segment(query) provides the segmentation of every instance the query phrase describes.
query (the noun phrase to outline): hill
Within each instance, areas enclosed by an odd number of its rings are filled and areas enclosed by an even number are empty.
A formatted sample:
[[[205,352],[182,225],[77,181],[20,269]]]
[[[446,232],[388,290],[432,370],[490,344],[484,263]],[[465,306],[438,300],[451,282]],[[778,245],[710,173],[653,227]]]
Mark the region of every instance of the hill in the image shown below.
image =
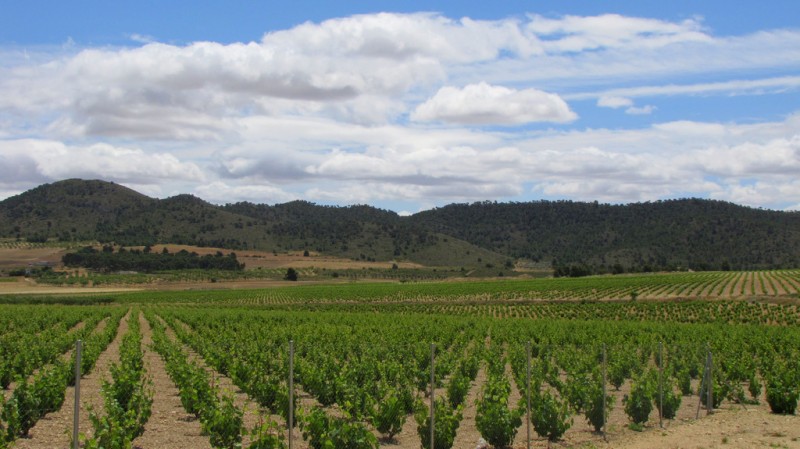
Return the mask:
[[[436,232],[451,235],[487,249],[516,258],[526,258],[536,261],[550,261],[556,264],[582,264],[612,272],[617,268],[664,269],[690,268],[695,270],[797,267],[800,262],[800,213],[772,211],[745,207],[726,202],[696,199],[675,200],[619,205],[563,201],[553,202],[456,204],[416,214],[412,219],[419,225]]]
[[[297,201],[273,206],[243,202],[217,206],[187,194],[164,199],[153,199],[117,184],[101,181],[68,180],[40,186],[0,202],[0,237],[32,240],[59,239],[63,241],[94,240],[129,245],[169,243],[274,251],[307,250],[360,260],[406,260],[433,266],[469,267],[506,265],[512,260],[540,266],[577,266],[592,272],[610,272],[673,269],[726,269],[788,268],[800,266],[800,213],[754,209],[720,201],[688,199],[619,205],[562,201],[551,202],[454,204],[402,218],[393,212],[366,206],[332,207]]]
[[[505,256],[419,227],[391,212],[367,206],[337,207],[320,206],[300,201],[273,206],[239,203],[218,207],[191,195],[179,195],[164,199],[153,199],[114,183],[71,179],[41,186],[0,202],[0,237],[40,241],[47,240],[112,242],[128,246],[170,243],[235,249],[258,249],[270,251],[307,250],[360,260],[407,260],[426,265],[453,266],[471,266],[481,263],[497,265],[507,262]],[[462,257],[469,255],[474,264]]]

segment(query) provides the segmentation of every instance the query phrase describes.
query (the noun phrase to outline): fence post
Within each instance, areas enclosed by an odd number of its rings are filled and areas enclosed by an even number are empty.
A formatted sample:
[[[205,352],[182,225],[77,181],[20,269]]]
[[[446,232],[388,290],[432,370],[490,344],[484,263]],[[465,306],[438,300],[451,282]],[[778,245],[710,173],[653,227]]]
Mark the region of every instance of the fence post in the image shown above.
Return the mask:
[[[293,340],[289,340],[289,369],[288,386],[289,390],[288,395],[288,423],[287,421],[288,429],[288,449],[292,449],[293,445],[293,429],[294,425],[293,421],[294,417],[293,371],[294,345]]]
[[[659,343],[659,408],[659,426],[663,429],[663,372],[664,368],[663,347],[663,343],[661,340]]]
[[[707,408],[707,414],[713,414],[713,357],[711,350],[709,346],[708,355],[708,385]]]
[[[526,347],[527,366],[526,373],[526,395],[527,403],[526,424],[527,434],[526,438],[527,444],[527,449],[530,449],[531,445],[531,436],[530,432],[531,418],[531,394],[530,390],[531,364],[531,343],[532,342],[528,341]]]
[[[706,386],[708,374],[708,358],[706,358],[706,363],[705,361],[703,375],[698,392],[699,399],[696,412],[696,418],[694,419],[699,419],[699,415],[701,406],[703,401],[703,397],[702,395],[704,391],[704,387]]]
[[[431,374],[430,389],[431,387],[430,396],[430,449],[434,449],[434,445],[435,411],[435,398],[434,400],[435,392],[435,365],[434,367],[435,359],[435,343],[431,343]]]
[[[73,431],[73,449],[79,449],[79,425],[80,403],[80,390],[81,372],[82,374],[81,365],[82,341],[77,339],[76,344],[75,373],[74,402]]]
[[[607,415],[607,405],[606,403],[607,399],[606,394],[607,372],[607,360],[606,347],[605,342],[602,347],[602,410],[603,422],[602,431],[604,440],[607,440],[606,429]]]

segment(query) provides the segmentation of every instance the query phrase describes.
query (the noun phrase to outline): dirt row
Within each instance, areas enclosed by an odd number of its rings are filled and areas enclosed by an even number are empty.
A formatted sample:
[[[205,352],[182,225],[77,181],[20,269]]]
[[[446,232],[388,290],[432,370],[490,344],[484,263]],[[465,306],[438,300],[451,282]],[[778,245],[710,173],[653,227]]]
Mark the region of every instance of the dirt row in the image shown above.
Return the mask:
[[[89,410],[92,409],[101,414],[104,408],[101,392],[102,381],[107,378],[111,364],[119,361],[119,349],[121,341],[128,328],[127,320],[131,312],[129,311],[121,320],[116,336],[108,346],[105,351],[100,354],[92,371],[81,378],[80,394],[79,432],[83,434],[91,431],[91,424],[89,420]],[[65,400],[60,410],[46,415],[36,423],[34,427],[29,430],[29,437],[18,439],[13,447],[23,449],[49,449],[62,448],[67,449],[71,447],[71,437],[73,426],[75,387],[67,387],[65,395]]]

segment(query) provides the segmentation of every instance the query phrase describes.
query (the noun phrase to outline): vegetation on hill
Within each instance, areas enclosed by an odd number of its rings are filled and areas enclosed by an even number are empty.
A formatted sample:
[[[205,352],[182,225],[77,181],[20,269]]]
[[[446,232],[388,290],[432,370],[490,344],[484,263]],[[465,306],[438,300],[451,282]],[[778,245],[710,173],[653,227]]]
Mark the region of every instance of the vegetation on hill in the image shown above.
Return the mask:
[[[762,269],[800,267],[800,212],[780,212],[749,208],[719,201],[695,199],[684,199],[623,205],[614,205],[565,201],[546,201],[523,203],[493,203],[455,204],[417,214],[413,218],[417,223],[435,231],[462,239],[478,246],[513,257],[550,262],[554,267],[581,273],[691,269],[695,270]]]
[[[515,263],[539,267],[553,267],[559,274],[572,276],[596,273],[617,273],[630,271],[800,268],[800,213],[755,209],[719,201],[688,199],[617,205],[563,201],[455,204],[405,217],[369,206],[330,207],[299,201],[273,206],[243,202],[218,207],[187,194],[161,200],[149,198],[125,187],[102,181],[67,180],[41,186],[0,202],[0,237],[38,241],[57,239],[67,242],[94,241],[132,246],[171,243],[235,249],[256,249],[274,251],[306,250],[359,260],[408,260],[426,265],[488,269],[507,268]]]
[[[235,252],[224,256],[220,251],[213,255],[200,256],[196,253],[183,250],[176,253],[169,253],[165,248],[163,252],[153,254],[147,246],[144,250],[127,250],[121,247],[116,253],[111,246],[105,246],[101,252],[89,246],[72,253],[65,254],[61,259],[66,267],[81,267],[104,272],[129,271],[139,271],[148,273],[160,271],[173,270],[201,269],[210,270],[231,270],[236,271],[244,269],[244,264],[238,262]]]

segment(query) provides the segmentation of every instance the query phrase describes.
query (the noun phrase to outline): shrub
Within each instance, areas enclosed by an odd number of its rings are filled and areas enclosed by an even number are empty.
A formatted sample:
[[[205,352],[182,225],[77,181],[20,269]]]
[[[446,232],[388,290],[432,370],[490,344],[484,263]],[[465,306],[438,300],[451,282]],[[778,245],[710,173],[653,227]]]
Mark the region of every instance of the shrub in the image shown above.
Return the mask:
[[[557,441],[571,426],[573,422],[571,416],[568,404],[545,391],[535,395],[532,406],[531,415],[531,420],[537,434],[542,437],[546,437],[550,441]]]
[[[654,397],[656,405],[660,407],[662,412],[662,417],[666,419],[674,419],[681,404],[682,400],[681,394],[675,391],[677,388],[675,380],[668,379],[664,381],[663,389],[663,404],[661,404],[661,396],[656,390]]]
[[[435,412],[434,435],[434,447],[430,448],[430,428],[429,409],[420,400],[417,404],[414,416],[418,426],[417,430],[420,438],[423,449],[451,449],[454,439],[462,417],[462,410],[460,406],[452,410],[443,399],[436,399],[434,407]]]
[[[638,425],[642,425],[648,421],[649,415],[652,410],[653,405],[651,399],[654,393],[651,381],[646,376],[642,376],[633,383],[630,395],[626,395],[623,400],[625,407],[625,411],[633,423]]]
[[[202,417],[202,428],[203,432],[209,435],[211,444],[215,448],[232,449],[241,445],[243,422],[243,412],[235,406],[234,402],[232,397],[226,395],[218,402],[217,406],[206,410]]]
[[[309,413],[299,413],[298,420],[304,438],[308,440],[311,448],[316,449],[378,449],[378,440],[362,423],[352,420],[350,416],[345,413],[344,418],[331,418],[322,408],[316,407]]]
[[[517,430],[521,423],[521,417],[524,411],[520,406],[512,410],[508,408],[508,400],[511,389],[509,382],[504,376],[490,378],[485,385],[483,393],[477,404],[476,426],[484,439],[495,448],[503,448],[508,446],[512,443]]]
[[[800,395],[800,389],[797,384],[796,373],[787,367],[779,367],[767,378],[766,387],[766,398],[772,412],[778,414],[793,414],[795,413]]]
[[[450,378],[447,388],[448,399],[451,407],[455,408],[462,404],[466,398],[471,384],[470,379],[460,372],[458,372]]]
[[[254,428],[250,433],[251,437],[251,442],[248,447],[248,449],[286,449],[287,446],[281,435],[282,435],[283,429],[276,423],[272,421],[267,421],[267,422]]]
[[[396,434],[400,432],[406,420],[406,416],[401,399],[396,391],[391,391],[373,410],[371,418],[372,423],[376,430],[390,439]]]
[[[763,386],[759,379],[755,370],[751,374],[749,380],[748,390],[750,394],[752,399],[757,403],[761,395]]]
[[[600,376],[595,376],[594,381],[588,385],[588,389],[586,395],[587,400],[585,407],[584,414],[587,420],[593,427],[596,432],[600,432],[604,424],[603,401],[603,389],[601,384],[601,380],[596,379]],[[614,406],[614,397],[607,394],[605,403],[606,407],[605,413],[605,417],[608,417]]]

